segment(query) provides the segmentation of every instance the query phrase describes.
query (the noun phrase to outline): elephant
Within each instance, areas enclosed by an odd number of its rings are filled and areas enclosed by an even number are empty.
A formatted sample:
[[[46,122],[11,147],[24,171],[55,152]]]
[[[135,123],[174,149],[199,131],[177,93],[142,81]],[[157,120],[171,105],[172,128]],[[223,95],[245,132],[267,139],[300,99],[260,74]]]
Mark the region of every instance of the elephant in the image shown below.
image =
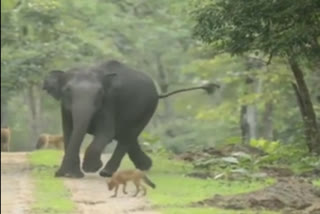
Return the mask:
[[[43,84],[43,88],[47,93],[60,102],[63,134],[64,136],[64,155],[60,167],[55,174],[56,177],[63,177],[82,178],[85,174],[81,171],[79,154],[81,144],[86,134],[90,134],[94,136],[93,140],[86,150],[84,156],[82,167],[83,171],[87,173],[97,172],[103,165],[100,157],[106,145],[114,140],[118,141],[112,156],[99,173],[101,177],[110,177],[119,167],[122,159],[127,153],[135,167],[141,170],[149,170],[152,165],[152,161],[150,157],[143,152],[138,142],[138,137],[148,123],[155,111],[158,104],[159,99],[167,97],[180,92],[198,89],[203,89],[210,93],[220,86],[212,83],[206,85],[192,88],[179,90],[163,95],[159,95],[154,82],[147,74],[136,70],[116,60],[109,60],[93,66],[72,68],[67,71],[55,70],[51,71],[45,78]]]

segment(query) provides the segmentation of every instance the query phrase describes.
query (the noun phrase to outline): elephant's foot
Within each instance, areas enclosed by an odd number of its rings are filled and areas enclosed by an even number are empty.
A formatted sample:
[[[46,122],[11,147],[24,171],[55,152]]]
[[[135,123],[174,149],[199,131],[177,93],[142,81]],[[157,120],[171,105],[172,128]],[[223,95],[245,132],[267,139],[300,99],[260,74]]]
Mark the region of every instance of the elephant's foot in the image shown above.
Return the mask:
[[[93,158],[95,159],[86,159],[85,157],[85,160],[83,162],[82,168],[85,172],[90,173],[96,172],[101,168],[103,164],[101,160],[99,159]]]
[[[130,157],[136,168],[137,168],[144,171],[149,170],[152,166],[152,162],[151,158],[150,158],[146,155],[145,154],[141,154],[141,156],[136,155],[132,156],[130,156]]]
[[[82,178],[84,177],[84,173],[81,171],[79,167],[68,167],[68,169],[66,169],[62,167],[57,171],[56,170],[55,177],[59,177],[76,178]]]
[[[74,157],[70,156],[69,157],[65,155],[62,161],[62,163],[59,169],[56,171],[55,176],[56,177],[61,177],[76,178],[80,178],[84,177],[84,173],[81,171],[80,166],[80,160],[79,156]]]
[[[114,161],[116,160],[111,158],[107,163],[103,169],[99,172],[99,175],[102,177],[110,177],[114,174],[113,173],[117,171],[120,166],[120,162]]]
[[[99,172],[99,175],[102,177],[112,177],[113,171],[109,170],[105,168]]]
[[[82,167],[83,170],[88,173],[93,173],[98,171],[103,165],[103,163],[100,158],[101,154],[101,152],[99,149],[95,148],[94,144],[91,144],[87,149],[85,153],[83,162]]]
[[[149,160],[146,160],[146,162],[141,162],[135,165],[136,167],[137,168],[143,171],[149,170],[152,166],[152,162],[151,159],[147,159]]]
[[[138,144],[134,145],[133,145],[128,152],[129,157],[134,164],[136,168],[137,168],[144,171],[147,170],[149,170],[152,166],[152,161],[150,157],[144,152],[143,152]]]

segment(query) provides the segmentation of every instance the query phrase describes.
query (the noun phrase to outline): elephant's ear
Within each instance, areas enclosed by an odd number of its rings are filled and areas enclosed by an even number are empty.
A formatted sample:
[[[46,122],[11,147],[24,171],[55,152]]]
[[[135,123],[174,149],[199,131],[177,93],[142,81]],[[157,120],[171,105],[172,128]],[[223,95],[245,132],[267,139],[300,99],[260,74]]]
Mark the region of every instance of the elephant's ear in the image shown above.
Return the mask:
[[[63,86],[64,80],[65,72],[57,70],[54,70],[49,73],[49,74],[45,79],[43,83],[43,90],[47,91],[51,96],[58,100],[61,98],[61,91]]]

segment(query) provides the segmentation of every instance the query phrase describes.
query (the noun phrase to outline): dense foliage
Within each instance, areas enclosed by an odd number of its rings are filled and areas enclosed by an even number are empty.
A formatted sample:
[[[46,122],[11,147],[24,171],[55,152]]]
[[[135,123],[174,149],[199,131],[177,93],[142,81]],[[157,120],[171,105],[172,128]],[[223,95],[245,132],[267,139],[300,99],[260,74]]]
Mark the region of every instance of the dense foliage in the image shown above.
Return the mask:
[[[293,76],[292,84],[304,123],[306,141],[310,151],[320,154],[320,133],[311,97],[315,98],[319,92],[314,91],[312,96],[310,94],[310,87],[305,80],[305,76],[309,72],[313,72],[313,75],[318,76],[319,70],[320,48],[320,6],[319,1],[313,0],[293,2],[289,0],[281,1],[257,1],[253,0],[249,1],[245,0],[227,1],[206,1],[195,10],[195,14],[196,24],[194,28],[194,34],[202,40],[212,45],[216,49],[233,54],[240,55],[251,53],[265,61],[267,67],[275,57],[287,61]]]

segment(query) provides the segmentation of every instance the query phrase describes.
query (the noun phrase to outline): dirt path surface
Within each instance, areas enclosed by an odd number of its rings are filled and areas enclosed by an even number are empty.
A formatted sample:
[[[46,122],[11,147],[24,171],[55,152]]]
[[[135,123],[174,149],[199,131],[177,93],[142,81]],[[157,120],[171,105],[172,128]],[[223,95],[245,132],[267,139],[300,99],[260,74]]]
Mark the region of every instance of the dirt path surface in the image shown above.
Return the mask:
[[[30,170],[27,159],[27,153],[5,153],[1,152],[1,214],[24,214],[29,213],[30,204],[32,201],[32,184],[29,175]]]
[[[65,184],[72,194],[72,200],[77,204],[77,214],[124,214],[128,213],[133,214],[160,214],[157,212],[152,210],[150,205],[145,198],[140,196],[136,198],[132,197],[134,190],[133,185],[128,185],[128,189],[129,195],[124,195],[119,191],[117,198],[111,198],[112,192],[108,191],[106,184],[106,179],[101,178],[98,174],[94,174],[90,175],[86,175],[86,177],[82,179],[65,179]],[[1,214],[30,214],[30,205],[32,201],[32,192],[33,186],[32,181],[29,175],[30,169],[27,158],[27,153],[1,153]],[[108,158],[107,154],[103,158],[105,162]]]
[[[123,195],[119,189],[118,198],[111,198],[112,192],[108,191],[106,183],[106,179],[101,178],[98,174],[93,174],[91,175],[86,175],[86,177],[82,179],[66,179],[65,184],[69,189],[72,193],[72,197],[73,201],[77,204],[78,209],[77,213],[80,214],[122,214],[159,214],[159,212],[153,211],[151,207],[146,198],[139,196],[136,198],[132,197],[134,192],[134,188],[132,184],[128,184],[128,195]],[[103,156],[103,161],[106,162],[110,158],[106,155]],[[147,189],[151,192],[153,190]]]

